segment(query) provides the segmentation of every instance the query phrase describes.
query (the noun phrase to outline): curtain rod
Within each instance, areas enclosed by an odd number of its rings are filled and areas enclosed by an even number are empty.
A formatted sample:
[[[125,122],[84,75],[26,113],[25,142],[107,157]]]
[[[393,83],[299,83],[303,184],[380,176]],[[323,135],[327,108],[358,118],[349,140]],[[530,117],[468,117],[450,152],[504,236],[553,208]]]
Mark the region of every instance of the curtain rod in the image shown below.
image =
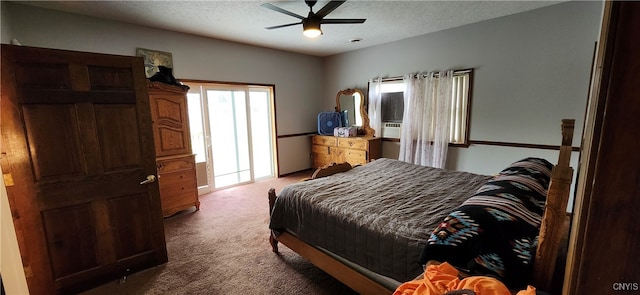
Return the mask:
[[[381,78],[382,83],[383,82],[397,81],[401,81],[404,79],[403,76],[397,76],[399,77],[395,77]],[[469,68],[471,69],[454,70],[453,72],[454,76],[460,75],[472,72],[473,70],[473,68]],[[434,75],[437,77],[440,75],[437,73]]]

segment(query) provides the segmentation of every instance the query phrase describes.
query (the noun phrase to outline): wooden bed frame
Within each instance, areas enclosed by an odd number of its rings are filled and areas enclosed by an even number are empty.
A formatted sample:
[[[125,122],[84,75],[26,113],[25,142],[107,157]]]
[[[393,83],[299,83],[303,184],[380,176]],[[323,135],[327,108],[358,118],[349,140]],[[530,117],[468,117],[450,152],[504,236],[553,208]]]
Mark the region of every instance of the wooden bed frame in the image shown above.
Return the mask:
[[[534,269],[532,281],[532,285],[541,290],[550,290],[563,234],[566,234],[565,229],[566,208],[570,192],[570,187],[572,182],[573,170],[569,165],[571,156],[574,125],[574,119],[563,119],[562,124],[562,143],[560,147],[559,158],[557,163],[552,170],[551,182],[548,189],[547,200],[540,230],[538,246],[534,260]],[[361,294],[392,294],[395,289],[372,278],[337,259],[324,251],[302,241],[288,232],[281,232],[277,236],[272,231],[269,238],[273,252],[278,253],[278,242],[283,244],[338,280]],[[322,177],[349,170],[351,166],[347,163],[331,165],[318,169],[310,179]],[[268,193],[270,214],[277,198],[273,187]]]

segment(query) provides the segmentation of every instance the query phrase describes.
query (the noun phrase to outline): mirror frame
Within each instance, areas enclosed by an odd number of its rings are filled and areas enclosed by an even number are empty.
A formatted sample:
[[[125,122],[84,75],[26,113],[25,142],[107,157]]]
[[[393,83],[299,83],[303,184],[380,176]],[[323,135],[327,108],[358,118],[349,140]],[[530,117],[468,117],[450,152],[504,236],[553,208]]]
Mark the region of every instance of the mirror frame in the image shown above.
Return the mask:
[[[366,98],[364,94],[361,90],[357,89],[346,89],[338,92],[336,96],[336,106],[335,108],[336,112],[341,112],[340,103],[340,98],[342,95],[353,96],[356,92],[361,96],[360,105],[360,114],[362,118],[362,126],[360,127],[361,131],[357,132],[366,136],[374,137],[375,130],[370,127],[370,121],[367,112],[366,107],[367,103],[366,102]]]

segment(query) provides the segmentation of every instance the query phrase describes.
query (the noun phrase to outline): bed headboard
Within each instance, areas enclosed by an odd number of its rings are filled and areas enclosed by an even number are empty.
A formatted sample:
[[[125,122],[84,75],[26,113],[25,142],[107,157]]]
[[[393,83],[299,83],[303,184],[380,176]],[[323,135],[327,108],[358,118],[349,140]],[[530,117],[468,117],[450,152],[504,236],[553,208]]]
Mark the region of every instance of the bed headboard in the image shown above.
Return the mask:
[[[558,255],[563,234],[564,221],[566,216],[566,211],[573,174],[573,168],[569,166],[571,156],[573,135],[575,120],[571,119],[562,119],[562,143],[560,147],[559,159],[552,171],[551,180],[548,190],[544,214],[541,224],[537,251],[535,256],[534,265],[533,282],[536,287],[542,290],[549,290],[553,277],[556,263],[556,259]]]

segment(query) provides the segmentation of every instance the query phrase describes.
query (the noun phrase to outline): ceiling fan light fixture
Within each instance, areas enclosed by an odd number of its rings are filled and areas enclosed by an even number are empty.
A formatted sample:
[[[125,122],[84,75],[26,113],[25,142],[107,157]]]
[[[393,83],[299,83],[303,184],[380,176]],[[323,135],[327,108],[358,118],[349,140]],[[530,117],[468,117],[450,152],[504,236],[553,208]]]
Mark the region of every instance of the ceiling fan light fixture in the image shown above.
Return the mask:
[[[319,29],[313,28],[309,28],[311,29],[306,29],[303,31],[303,35],[309,38],[316,38],[322,34],[322,31]]]
[[[306,19],[302,21],[303,27],[303,35],[309,38],[315,38],[323,34],[320,28],[320,21],[319,21],[312,19]]]
[[[264,3],[260,5],[274,11],[291,16],[302,21],[300,22],[266,27],[267,30],[282,28],[300,24],[303,26],[303,35],[309,38],[316,38],[324,33],[320,28],[321,24],[359,24],[364,23],[367,19],[324,19],[327,15],[343,4],[347,0],[339,1],[330,1],[314,14],[313,7],[317,1],[307,0],[305,2],[309,8],[309,12],[307,17],[292,12],[278,7],[269,3]]]

